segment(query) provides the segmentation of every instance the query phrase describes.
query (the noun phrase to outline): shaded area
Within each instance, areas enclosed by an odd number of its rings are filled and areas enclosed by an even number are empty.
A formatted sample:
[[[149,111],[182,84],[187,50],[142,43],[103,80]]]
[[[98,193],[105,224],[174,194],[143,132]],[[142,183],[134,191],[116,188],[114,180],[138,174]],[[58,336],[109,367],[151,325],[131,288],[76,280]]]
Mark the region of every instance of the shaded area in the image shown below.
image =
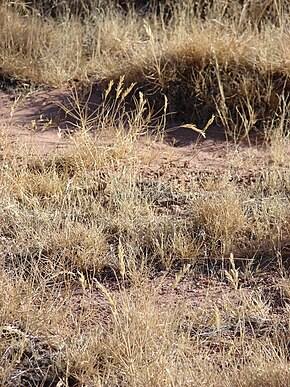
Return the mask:
[[[179,127],[173,129],[169,127],[165,132],[165,141],[169,144],[175,147],[182,147],[187,146],[193,143],[198,144],[203,143],[209,140],[216,141],[214,142],[226,141],[227,137],[224,130],[220,127],[213,124],[206,131],[206,138],[191,129]]]

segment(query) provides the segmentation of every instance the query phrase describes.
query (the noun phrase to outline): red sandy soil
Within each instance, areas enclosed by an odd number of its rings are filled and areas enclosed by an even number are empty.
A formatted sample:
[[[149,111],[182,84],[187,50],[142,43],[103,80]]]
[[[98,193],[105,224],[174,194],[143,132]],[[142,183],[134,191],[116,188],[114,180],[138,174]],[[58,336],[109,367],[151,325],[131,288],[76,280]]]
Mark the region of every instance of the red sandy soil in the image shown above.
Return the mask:
[[[12,141],[17,143],[28,150],[32,149],[37,152],[43,153],[47,153],[65,145],[66,141],[59,135],[58,125],[59,121],[58,113],[60,109],[57,103],[62,102],[65,97],[67,92],[63,90],[42,90],[19,98],[16,96],[0,91],[0,128],[3,127],[4,131]]]

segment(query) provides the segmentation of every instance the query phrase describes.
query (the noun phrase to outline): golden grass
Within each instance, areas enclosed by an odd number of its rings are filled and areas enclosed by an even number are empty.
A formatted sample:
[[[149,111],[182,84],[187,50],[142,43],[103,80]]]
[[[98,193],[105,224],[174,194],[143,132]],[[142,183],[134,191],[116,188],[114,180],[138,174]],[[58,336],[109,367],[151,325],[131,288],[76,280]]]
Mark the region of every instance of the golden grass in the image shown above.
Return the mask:
[[[132,9],[127,16],[112,4],[109,12],[69,16],[61,11],[57,17],[43,16],[2,2],[0,8],[0,65],[2,74],[38,84],[63,85],[75,80],[82,83],[103,81],[106,85],[103,100],[93,115],[82,105],[77,87],[73,86],[70,103],[61,107],[75,119],[76,130],[64,151],[41,156],[25,152],[9,140],[9,121],[1,127],[0,196],[0,378],[2,386],[246,386],[287,386],[289,382],[289,307],[290,183],[287,127],[288,113],[289,54],[285,2],[275,0],[269,9],[252,11],[254,21],[247,22],[250,2],[245,2],[244,13],[237,13],[237,1],[223,14],[215,1],[205,21],[190,12],[189,1],[176,6],[171,20],[160,20],[153,12],[141,17]],[[250,182],[241,183],[230,168],[220,178],[192,175],[185,185],[174,184],[164,174],[148,181],[141,167],[151,155],[139,153],[139,139],[154,127],[158,134],[164,130],[174,110],[178,113],[173,120],[182,120],[190,129],[205,128],[214,113],[231,136],[252,141],[251,131],[262,127],[270,157],[257,166],[246,160],[244,166],[257,171]],[[235,169],[243,167],[236,154]],[[103,134],[113,139],[103,143]],[[168,203],[178,203],[179,211]]]
[[[217,181],[208,178],[199,182],[193,177],[186,189],[173,187],[163,176],[149,186],[139,170],[138,139],[124,131],[119,133],[120,141],[106,145],[91,136],[80,126],[80,132],[72,138],[70,147],[61,155],[15,157],[11,154],[4,157],[0,174],[1,188],[1,215],[0,219],[1,251],[1,321],[2,346],[1,377],[3,385],[75,385],[200,385],[204,383],[215,386],[287,385],[289,374],[287,359],[287,308],[289,297],[287,271],[289,256],[290,215],[287,197],[290,185],[289,174],[282,174],[286,164],[261,167],[260,179],[251,185],[239,188],[225,177]],[[210,299],[210,286],[195,305],[189,297],[172,301],[184,282],[193,281],[204,271],[213,272],[224,281],[224,296]],[[282,309],[277,309],[277,294],[255,285],[251,292],[245,284],[258,281],[274,269],[280,279],[276,284]],[[161,201],[173,196],[185,204],[186,211],[180,216],[169,208],[160,214]],[[162,269],[164,278],[154,284],[150,278]],[[112,280],[103,282],[107,272]],[[167,291],[162,293],[162,284],[167,284]],[[175,279],[169,275],[176,272]]]

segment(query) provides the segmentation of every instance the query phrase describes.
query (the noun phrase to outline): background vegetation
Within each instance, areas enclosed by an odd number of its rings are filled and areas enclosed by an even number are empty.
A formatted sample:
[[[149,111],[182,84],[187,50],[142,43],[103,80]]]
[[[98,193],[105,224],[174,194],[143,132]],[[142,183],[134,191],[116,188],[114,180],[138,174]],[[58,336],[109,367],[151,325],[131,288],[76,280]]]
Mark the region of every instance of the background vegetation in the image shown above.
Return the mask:
[[[216,113],[218,124],[222,124],[231,135],[247,135],[249,131],[262,130],[274,120],[284,103],[289,108],[289,3],[285,0],[261,2],[237,1],[209,1],[197,2],[188,0],[180,2],[157,2],[133,1],[108,2],[96,1],[6,2],[1,3],[1,68],[4,75],[35,83],[60,85],[75,81],[94,83],[115,80],[126,73],[125,83],[137,82],[137,88],[144,91],[157,111],[164,105],[164,96],[168,101],[168,112],[174,120],[191,120],[203,126]]]

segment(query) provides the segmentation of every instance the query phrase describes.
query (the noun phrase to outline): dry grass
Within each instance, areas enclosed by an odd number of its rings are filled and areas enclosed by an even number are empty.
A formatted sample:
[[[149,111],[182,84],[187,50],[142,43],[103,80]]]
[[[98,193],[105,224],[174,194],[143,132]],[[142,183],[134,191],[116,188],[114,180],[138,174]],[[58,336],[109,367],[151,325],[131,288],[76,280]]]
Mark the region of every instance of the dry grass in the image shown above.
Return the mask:
[[[102,102],[93,116],[80,101],[77,88],[73,88],[71,103],[64,107],[74,117],[76,129],[64,151],[40,156],[25,152],[10,141],[8,121],[1,129],[0,208],[0,379],[3,386],[269,386],[289,386],[289,328],[290,192],[288,119],[289,57],[286,2],[276,0],[265,10],[250,10],[254,17],[248,22],[250,2],[246,2],[243,13],[237,13],[235,0],[222,14],[217,1],[207,12],[207,19],[203,21],[197,8],[192,15],[188,0],[176,4],[172,19],[163,21],[151,12],[143,17],[132,9],[127,16],[111,4],[111,10],[69,17],[63,10],[57,17],[43,16],[2,2],[0,8],[0,67],[4,75],[34,83],[67,84],[73,80],[108,83]],[[246,137],[250,143],[253,129],[262,129],[272,159],[261,161],[252,180],[240,183],[230,169],[221,176],[192,175],[183,186],[163,175],[148,180],[141,167],[151,155],[139,153],[139,138],[148,134],[153,124],[159,136],[174,110],[180,114],[174,117],[205,126],[214,113],[232,137]],[[103,134],[113,139],[103,143]],[[128,96],[132,101],[128,110]],[[181,115],[185,108],[189,115]]]
[[[157,111],[162,108],[165,94],[168,100],[168,113],[176,120],[192,120],[198,124],[205,124],[214,113],[218,117],[217,122],[223,125],[229,134],[235,137],[248,136],[251,131],[264,131],[280,111],[284,103],[289,111],[289,31],[288,27],[289,3],[283,0],[268,3],[268,7],[262,2],[257,2],[256,8],[252,9],[252,2],[245,1],[243,7],[233,0],[226,9],[222,2],[213,2],[211,7],[205,8],[207,17],[203,21],[199,15],[203,11],[188,1],[175,3],[170,18],[161,10],[158,18],[153,11],[143,14],[133,11],[126,14],[111,1],[107,6],[96,5],[93,1],[89,12],[84,11],[82,17],[62,11],[54,17],[48,16],[44,19],[38,12],[30,12],[22,5],[12,7],[9,1],[2,3],[0,11],[1,18],[0,53],[1,72],[7,75],[32,82],[59,85],[75,80],[88,83],[118,79],[126,73],[126,83],[136,82],[148,95],[152,95],[151,102]]]
[[[138,136],[120,130],[115,143],[106,145],[95,139],[80,125],[80,131],[71,140],[71,145],[64,153],[44,157],[29,155],[17,159],[13,154],[17,152],[7,137],[0,178],[1,185],[1,320],[2,344],[1,380],[3,385],[139,385],[173,385],[252,386],[256,385],[285,386],[289,380],[287,336],[288,332],[289,294],[288,284],[290,219],[289,202],[290,173],[282,174],[286,164],[274,164],[272,168],[265,166],[251,185],[239,188],[225,176],[217,181],[210,177],[198,181],[193,177],[186,188],[180,189],[161,177],[149,184],[139,169]],[[183,298],[176,298],[184,284],[194,282],[205,271],[211,281],[195,304],[186,292]],[[161,212],[162,203],[173,199],[186,209],[179,215],[169,207]],[[221,279],[223,296],[210,296],[215,284],[211,272]],[[268,275],[272,290],[262,282]],[[161,271],[161,280],[151,280]],[[270,280],[272,269],[277,274]],[[169,274],[176,272],[175,279]]]

